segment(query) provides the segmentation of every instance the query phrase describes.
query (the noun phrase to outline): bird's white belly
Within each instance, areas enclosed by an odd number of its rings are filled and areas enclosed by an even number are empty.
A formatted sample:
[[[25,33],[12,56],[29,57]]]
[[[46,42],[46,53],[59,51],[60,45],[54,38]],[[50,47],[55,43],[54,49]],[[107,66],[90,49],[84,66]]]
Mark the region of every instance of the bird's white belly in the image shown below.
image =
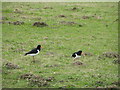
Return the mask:
[[[34,56],[38,54],[36,54],[27,54],[30,56]]]
[[[27,54],[30,56],[34,56],[38,54],[39,54],[39,50],[37,50],[38,52],[34,54]]]
[[[82,56],[78,56],[77,53],[75,58],[80,58]]]

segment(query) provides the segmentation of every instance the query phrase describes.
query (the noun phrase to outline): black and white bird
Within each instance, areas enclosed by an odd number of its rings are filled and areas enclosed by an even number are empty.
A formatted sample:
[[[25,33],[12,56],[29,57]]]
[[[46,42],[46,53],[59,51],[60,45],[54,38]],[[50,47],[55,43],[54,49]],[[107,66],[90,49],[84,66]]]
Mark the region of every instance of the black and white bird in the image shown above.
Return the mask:
[[[34,57],[35,55],[39,54],[39,53],[41,49],[41,45],[38,45],[37,48],[35,48],[30,51],[26,53],[25,52],[25,57],[26,55],[33,56],[33,62],[35,62]]]
[[[81,57],[81,55],[84,55],[82,51],[81,50],[77,52],[74,52],[72,55],[72,56],[74,59],[75,60]]]

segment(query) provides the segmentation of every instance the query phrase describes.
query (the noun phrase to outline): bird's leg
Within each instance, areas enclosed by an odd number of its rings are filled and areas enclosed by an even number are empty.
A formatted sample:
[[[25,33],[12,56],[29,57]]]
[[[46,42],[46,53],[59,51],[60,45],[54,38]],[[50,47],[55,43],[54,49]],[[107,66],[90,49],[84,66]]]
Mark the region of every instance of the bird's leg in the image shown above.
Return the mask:
[[[75,61],[79,59],[80,58],[74,58],[73,60]]]
[[[75,61],[76,61],[76,58],[72,59]]]
[[[35,62],[34,57],[33,55],[33,62]]]

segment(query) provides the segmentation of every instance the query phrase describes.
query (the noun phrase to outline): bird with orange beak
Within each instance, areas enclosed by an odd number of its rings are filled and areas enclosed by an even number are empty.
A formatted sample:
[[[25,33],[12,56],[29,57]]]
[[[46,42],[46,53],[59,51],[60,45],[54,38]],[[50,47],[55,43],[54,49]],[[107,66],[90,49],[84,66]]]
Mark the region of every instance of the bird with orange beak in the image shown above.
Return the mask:
[[[41,49],[41,45],[38,45],[37,48],[35,48],[30,51],[26,53],[25,52],[25,57],[26,55],[33,56],[33,62],[35,62],[34,57],[35,55],[39,54],[39,53]]]
[[[76,52],[73,53],[72,56],[74,59],[75,60],[79,58],[83,55],[84,57],[84,54],[81,49],[80,51]]]

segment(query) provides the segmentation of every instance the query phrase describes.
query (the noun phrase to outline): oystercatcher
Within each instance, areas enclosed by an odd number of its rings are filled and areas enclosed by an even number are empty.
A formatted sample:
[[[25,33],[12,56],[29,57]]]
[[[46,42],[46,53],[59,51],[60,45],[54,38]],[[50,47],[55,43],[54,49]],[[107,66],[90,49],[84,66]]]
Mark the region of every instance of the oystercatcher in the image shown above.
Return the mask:
[[[35,55],[39,54],[39,53],[41,49],[41,45],[38,45],[37,48],[35,48],[30,51],[24,54],[26,55],[24,56],[28,55],[33,56],[33,62],[35,62],[34,57]]]
[[[81,55],[84,55],[82,51],[81,50],[72,54],[72,58],[73,56],[75,61],[76,59],[81,57]]]

